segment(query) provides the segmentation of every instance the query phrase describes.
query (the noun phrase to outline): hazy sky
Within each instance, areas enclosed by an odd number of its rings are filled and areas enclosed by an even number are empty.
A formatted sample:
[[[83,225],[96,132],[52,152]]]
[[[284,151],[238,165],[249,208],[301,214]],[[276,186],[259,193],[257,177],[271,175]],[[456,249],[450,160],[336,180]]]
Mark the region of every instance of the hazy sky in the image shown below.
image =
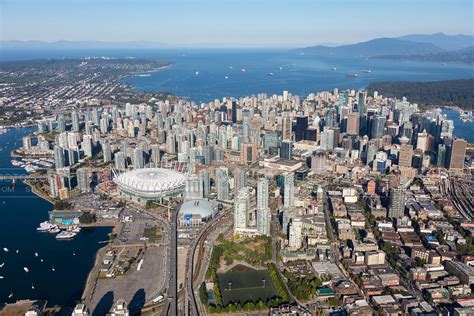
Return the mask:
[[[103,0],[0,0],[0,35],[2,40],[86,40],[119,41],[144,40],[161,42],[177,46],[192,46],[196,45],[215,46],[290,47],[329,42],[346,43],[386,36],[395,36],[413,33],[421,33],[474,34],[473,0],[286,0]]]

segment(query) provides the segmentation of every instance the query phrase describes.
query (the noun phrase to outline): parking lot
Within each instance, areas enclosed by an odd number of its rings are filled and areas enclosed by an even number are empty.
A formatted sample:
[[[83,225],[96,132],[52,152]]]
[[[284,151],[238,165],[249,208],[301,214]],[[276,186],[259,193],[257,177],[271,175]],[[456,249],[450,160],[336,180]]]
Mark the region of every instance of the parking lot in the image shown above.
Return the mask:
[[[129,270],[125,275],[112,278],[104,278],[98,279],[92,299],[85,304],[90,307],[94,315],[103,315],[110,310],[111,305],[119,299],[123,299],[127,301],[131,310],[137,310],[144,306],[145,302],[151,300],[159,295],[165,282],[165,271],[166,257],[167,253],[165,248],[160,246],[155,246],[146,248],[143,254],[143,262],[138,272],[137,269],[140,259],[133,263]]]

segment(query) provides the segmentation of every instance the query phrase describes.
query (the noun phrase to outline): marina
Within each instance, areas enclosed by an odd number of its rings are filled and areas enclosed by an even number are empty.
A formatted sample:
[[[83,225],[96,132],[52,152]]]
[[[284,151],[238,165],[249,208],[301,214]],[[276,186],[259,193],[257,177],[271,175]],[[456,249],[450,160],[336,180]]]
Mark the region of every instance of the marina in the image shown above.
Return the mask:
[[[82,229],[80,233],[71,231],[75,236],[64,241],[54,238],[62,229],[58,227],[43,231],[37,229],[43,226],[47,228],[48,212],[53,208],[50,203],[34,194],[29,186],[20,181],[13,184],[9,181],[2,181],[0,195],[0,210],[3,216],[0,226],[0,274],[1,278],[0,295],[0,301],[9,303],[24,299],[38,299],[47,300],[49,305],[75,306],[75,300],[80,299],[88,274],[92,267],[97,250],[103,246],[100,242],[108,239],[109,227],[101,227]],[[20,167],[12,164],[10,154],[16,147],[21,146],[21,138],[33,132],[35,128],[25,127],[23,128],[10,128],[0,136],[0,146],[4,149],[0,153],[0,168],[22,174],[27,172]],[[26,160],[21,163],[32,163],[46,159],[35,159],[30,161]],[[64,288],[64,280],[68,281],[68,286]],[[60,286],[62,291],[56,291]]]

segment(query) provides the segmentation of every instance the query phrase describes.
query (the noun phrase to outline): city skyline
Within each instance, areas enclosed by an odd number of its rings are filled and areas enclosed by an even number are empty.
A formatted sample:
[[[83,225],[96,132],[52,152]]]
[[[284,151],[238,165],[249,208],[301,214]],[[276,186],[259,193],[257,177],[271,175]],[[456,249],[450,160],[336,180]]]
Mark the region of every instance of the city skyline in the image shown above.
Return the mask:
[[[319,44],[344,44],[364,41],[379,37],[395,37],[410,34],[431,34],[441,32],[451,35],[458,34],[472,35],[474,26],[472,18],[473,6],[471,1],[458,0],[454,6],[452,1],[439,0],[435,1],[380,1],[366,0],[351,4],[344,1],[322,2],[294,1],[290,4],[283,1],[269,2],[265,0],[240,2],[232,1],[220,4],[210,0],[184,1],[177,3],[170,1],[144,1],[136,2],[125,0],[117,4],[110,1],[72,1],[65,4],[57,0],[37,1],[24,0],[20,1],[1,0],[0,5],[2,9],[1,40],[36,40],[50,42],[62,40],[75,41],[95,41],[114,42],[145,41],[156,42],[166,47],[295,47]],[[386,23],[391,16],[394,23]],[[352,30],[346,30],[349,24]]]

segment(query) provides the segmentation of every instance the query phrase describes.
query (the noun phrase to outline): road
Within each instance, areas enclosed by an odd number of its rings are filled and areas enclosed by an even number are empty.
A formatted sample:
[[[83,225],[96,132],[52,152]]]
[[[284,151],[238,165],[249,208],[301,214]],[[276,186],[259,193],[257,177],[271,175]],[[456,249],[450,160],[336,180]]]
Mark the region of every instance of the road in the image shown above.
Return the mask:
[[[171,316],[178,315],[177,310],[177,258],[177,213],[179,209],[179,205],[178,207],[170,212],[169,235],[170,246],[169,249],[169,260],[168,264],[170,273],[169,274],[168,297],[168,304],[164,310],[166,315]]]

